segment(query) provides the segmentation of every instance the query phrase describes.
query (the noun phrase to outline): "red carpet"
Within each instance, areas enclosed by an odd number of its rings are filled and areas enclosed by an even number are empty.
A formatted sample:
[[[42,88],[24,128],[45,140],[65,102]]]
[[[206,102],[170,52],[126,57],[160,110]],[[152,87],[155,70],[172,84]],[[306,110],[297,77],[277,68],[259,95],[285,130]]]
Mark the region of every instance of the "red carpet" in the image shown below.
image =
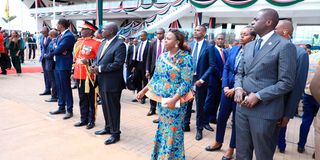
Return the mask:
[[[38,73],[42,72],[42,67],[40,66],[34,66],[30,67],[32,66],[28,66],[26,67],[22,67],[22,74],[25,73]],[[16,70],[12,67],[9,71],[9,69],[7,70],[7,74],[16,74]]]

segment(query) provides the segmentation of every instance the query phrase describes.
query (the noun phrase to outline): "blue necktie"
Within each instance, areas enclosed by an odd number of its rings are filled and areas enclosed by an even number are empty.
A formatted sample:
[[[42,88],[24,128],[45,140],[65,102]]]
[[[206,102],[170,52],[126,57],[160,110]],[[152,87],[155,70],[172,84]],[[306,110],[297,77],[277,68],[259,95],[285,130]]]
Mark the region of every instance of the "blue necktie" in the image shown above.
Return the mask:
[[[260,48],[261,46],[261,42],[262,44],[263,39],[260,38],[256,43],[254,53],[254,57],[256,55]]]
[[[194,73],[196,73],[197,62],[198,50],[198,43],[196,43],[196,46],[193,53],[193,65]]]

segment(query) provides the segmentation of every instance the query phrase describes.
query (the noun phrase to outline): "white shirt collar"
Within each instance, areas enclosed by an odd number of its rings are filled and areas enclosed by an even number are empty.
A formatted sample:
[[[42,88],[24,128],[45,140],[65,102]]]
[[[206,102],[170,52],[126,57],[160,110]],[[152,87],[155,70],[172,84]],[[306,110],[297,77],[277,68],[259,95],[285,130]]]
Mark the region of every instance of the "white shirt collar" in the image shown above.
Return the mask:
[[[106,40],[110,43],[114,40],[116,36],[112,37],[110,40]]]
[[[68,29],[64,30],[61,34],[62,37],[65,33],[65,32],[69,30],[70,29]]]
[[[264,47],[263,46],[270,38],[274,33],[274,30],[271,31],[259,39],[262,39],[263,41],[261,43],[260,48]]]
[[[199,41],[196,41],[195,39],[195,43],[198,43],[198,47],[201,47],[204,41],[204,39],[203,39]]]

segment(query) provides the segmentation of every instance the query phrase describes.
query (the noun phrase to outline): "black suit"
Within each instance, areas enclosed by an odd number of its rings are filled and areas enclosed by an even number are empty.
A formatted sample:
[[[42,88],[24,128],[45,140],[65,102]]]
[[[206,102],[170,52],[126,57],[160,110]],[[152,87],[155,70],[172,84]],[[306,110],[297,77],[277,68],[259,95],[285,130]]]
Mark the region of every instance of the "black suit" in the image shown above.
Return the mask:
[[[152,77],[155,69],[156,63],[158,57],[157,56],[158,51],[157,49],[158,47],[156,46],[159,46],[158,41],[159,40],[156,40],[150,44],[149,50],[149,54],[147,56],[146,67],[146,71],[149,71],[150,75],[150,79]],[[157,105],[156,101],[154,101],[150,99],[150,111],[155,111],[156,109],[156,103]],[[161,46],[162,48],[162,53],[164,49],[163,46],[163,45]],[[163,39],[162,41],[164,41]]]
[[[142,90],[142,89],[148,82],[146,76],[145,78],[146,68],[146,63],[149,50],[149,45],[150,45],[148,41],[147,40],[143,42],[146,43],[144,49],[141,49],[142,54],[143,53],[141,57],[142,57],[142,62],[140,58],[140,62],[139,60],[139,51],[141,43],[141,41],[136,48],[136,52],[135,59],[133,62],[133,66],[135,67],[135,71],[137,78],[137,88],[138,92]]]
[[[134,47],[134,45],[130,45],[128,49],[128,54],[127,54],[125,63],[127,67],[127,75],[128,77],[131,73],[132,68],[134,67],[133,64],[134,66],[133,60],[134,48],[137,48],[137,46]]]
[[[29,37],[27,41],[28,41],[29,45],[28,43],[29,51],[29,58],[30,60],[32,55],[32,59],[35,59],[35,52],[37,47],[36,43],[36,39],[32,37]],[[32,54],[33,51],[33,56]]]
[[[105,45],[107,41],[102,42],[98,51],[97,57],[94,62],[94,65],[99,67],[99,72],[97,76],[97,80],[99,87],[102,100],[102,104],[103,112],[105,120],[105,128],[110,131],[113,136],[120,136],[120,107],[121,109],[120,100],[122,91],[125,87],[125,83],[123,77],[123,65],[125,61],[126,53],[126,47],[122,40],[119,40],[117,36],[113,39],[105,50],[103,50]]]

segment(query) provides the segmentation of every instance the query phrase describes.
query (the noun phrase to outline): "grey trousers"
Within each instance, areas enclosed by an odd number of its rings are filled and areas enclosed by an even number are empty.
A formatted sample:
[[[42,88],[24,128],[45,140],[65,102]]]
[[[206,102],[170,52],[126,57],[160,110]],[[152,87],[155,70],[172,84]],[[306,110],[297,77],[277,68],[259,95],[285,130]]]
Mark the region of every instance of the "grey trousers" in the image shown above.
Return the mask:
[[[236,125],[236,160],[252,160],[253,156],[253,150],[255,153],[256,160],[273,160],[273,156],[276,148],[279,131],[280,128],[277,123],[277,120],[262,119],[258,117],[249,116],[245,114],[240,111],[236,110],[236,121],[235,119]]]

